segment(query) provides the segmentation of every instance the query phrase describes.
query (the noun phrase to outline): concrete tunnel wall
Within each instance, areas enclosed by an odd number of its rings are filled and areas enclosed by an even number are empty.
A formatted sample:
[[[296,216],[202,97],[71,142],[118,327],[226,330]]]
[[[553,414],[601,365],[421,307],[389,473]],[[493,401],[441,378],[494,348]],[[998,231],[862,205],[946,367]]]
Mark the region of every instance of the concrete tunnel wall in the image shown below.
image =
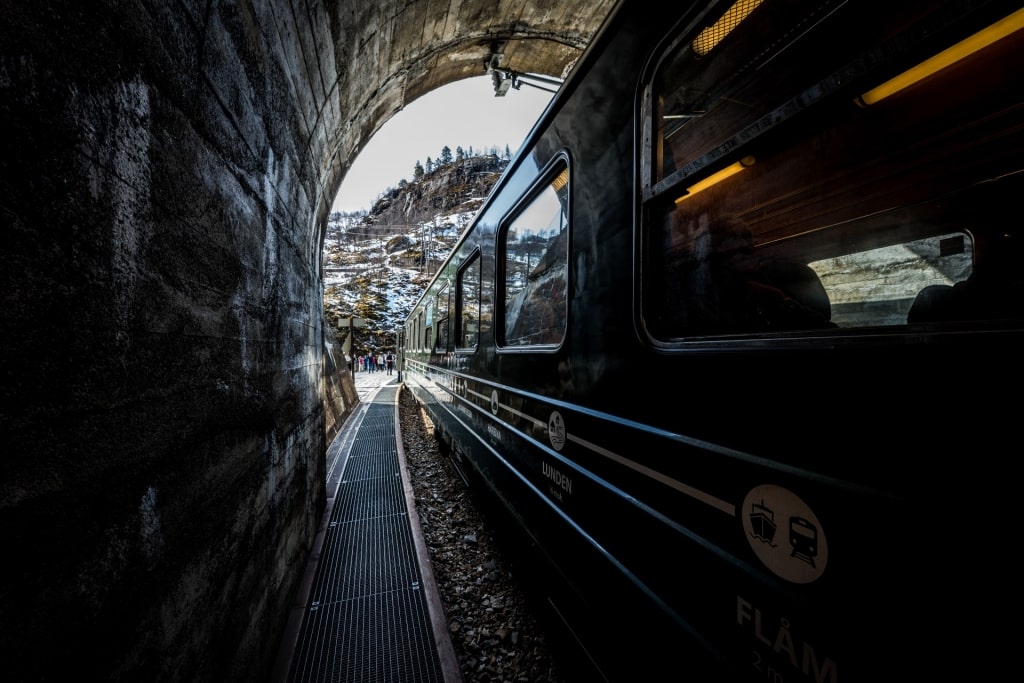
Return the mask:
[[[0,655],[7,681],[51,680],[68,671],[79,680],[266,681],[325,505],[325,455],[328,439],[351,406],[325,348],[332,335],[323,324],[320,250],[326,217],[340,182],[362,144],[402,105],[445,83],[482,72],[482,64],[497,48],[504,64],[521,71],[562,75],[606,14],[611,2],[391,1],[360,3],[296,0],[92,2],[2,2],[0,32],[0,220],[4,229],[0,480]]]

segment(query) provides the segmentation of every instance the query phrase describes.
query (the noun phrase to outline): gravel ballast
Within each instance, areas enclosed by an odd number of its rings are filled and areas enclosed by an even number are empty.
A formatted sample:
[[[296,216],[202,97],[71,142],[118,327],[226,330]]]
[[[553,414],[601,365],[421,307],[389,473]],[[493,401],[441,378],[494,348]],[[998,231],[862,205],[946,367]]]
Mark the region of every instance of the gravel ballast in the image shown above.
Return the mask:
[[[465,683],[568,683],[574,679],[566,674],[566,663],[558,658],[544,621],[533,607],[528,595],[510,571],[493,528],[474,503],[473,497],[456,472],[450,460],[441,453],[430,418],[407,388],[402,386],[399,399],[399,416],[402,442],[422,532],[429,552],[435,581],[446,615],[452,642]]]

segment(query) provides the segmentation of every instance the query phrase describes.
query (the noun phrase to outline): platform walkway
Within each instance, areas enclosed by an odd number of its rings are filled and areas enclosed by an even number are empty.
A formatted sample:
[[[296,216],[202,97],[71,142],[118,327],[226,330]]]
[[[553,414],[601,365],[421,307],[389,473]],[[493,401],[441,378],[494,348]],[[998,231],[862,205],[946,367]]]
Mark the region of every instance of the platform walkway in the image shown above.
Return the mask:
[[[398,374],[358,372],[354,378],[359,402],[330,446],[327,455],[327,508],[291,617],[272,680],[276,683],[302,683],[328,681],[341,683],[461,683],[462,679],[433,578],[429,558],[419,525],[401,443],[398,416]]]

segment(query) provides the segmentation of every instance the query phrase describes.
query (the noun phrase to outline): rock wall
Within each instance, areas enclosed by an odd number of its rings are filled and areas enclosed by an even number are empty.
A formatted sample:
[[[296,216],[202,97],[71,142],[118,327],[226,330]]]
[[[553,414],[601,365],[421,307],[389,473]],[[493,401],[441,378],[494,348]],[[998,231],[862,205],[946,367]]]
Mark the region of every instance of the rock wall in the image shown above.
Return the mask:
[[[275,18],[290,10],[289,3],[94,3],[4,3],[0,42],[0,124],[6,141],[0,168],[0,216],[4,232],[0,478],[0,653],[6,681],[54,680],[58,672],[74,672],[76,680],[187,681],[258,681],[267,676],[325,504],[326,411],[320,239],[313,221],[317,179],[308,162],[308,135],[294,110],[294,73]]]
[[[370,211],[367,221],[370,225],[377,223],[385,225],[406,225],[433,221],[439,213],[476,212],[507,165],[509,160],[491,155],[486,155],[453,162],[437,169],[419,179],[415,179],[403,187],[396,188],[378,199]]]

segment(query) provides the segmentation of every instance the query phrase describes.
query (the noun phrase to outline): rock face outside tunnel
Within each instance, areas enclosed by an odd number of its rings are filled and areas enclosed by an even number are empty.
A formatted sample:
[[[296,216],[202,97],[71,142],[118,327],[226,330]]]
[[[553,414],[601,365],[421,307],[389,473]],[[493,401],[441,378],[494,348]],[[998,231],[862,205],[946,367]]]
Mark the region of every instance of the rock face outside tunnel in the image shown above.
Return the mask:
[[[243,2],[234,3],[5,3],[0,31],[0,121],[6,142],[0,162],[0,218],[4,227],[2,329],[3,367],[0,460],[0,539],[5,555],[0,583],[0,647],[7,681],[33,681],[67,670],[86,680],[266,681],[325,504],[324,465],[327,437],[346,408],[334,366],[325,359],[320,254],[323,227],[338,184],[367,137],[404,104],[439,85],[479,72],[500,35],[503,65],[522,71],[561,75],[599,24],[611,3],[564,2],[556,9],[499,2],[490,14],[473,10],[474,3],[383,1],[354,13],[349,3]]]

